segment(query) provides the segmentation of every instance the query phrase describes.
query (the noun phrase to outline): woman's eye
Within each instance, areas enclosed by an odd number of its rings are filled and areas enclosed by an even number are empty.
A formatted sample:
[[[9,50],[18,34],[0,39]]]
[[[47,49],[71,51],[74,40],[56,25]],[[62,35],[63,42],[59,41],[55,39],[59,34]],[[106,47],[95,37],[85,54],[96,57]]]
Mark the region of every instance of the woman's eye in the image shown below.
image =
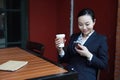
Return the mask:
[[[82,24],[79,24],[79,26],[82,26]]]
[[[86,24],[86,26],[89,26],[89,24]]]

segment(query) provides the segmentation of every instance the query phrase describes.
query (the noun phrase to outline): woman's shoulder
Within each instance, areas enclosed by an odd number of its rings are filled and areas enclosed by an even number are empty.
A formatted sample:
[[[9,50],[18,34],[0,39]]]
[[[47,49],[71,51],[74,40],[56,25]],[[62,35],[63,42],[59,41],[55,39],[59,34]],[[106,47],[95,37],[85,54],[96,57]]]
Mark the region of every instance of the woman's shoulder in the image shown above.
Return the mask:
[[[97,38],[102,39],[107,39],[107,37],[103,34],[97,33],[99,32],[94,32],[94,34],[95,34]]]
[[[74,36],[78,36],[82,33],[74,33],[70,36],[72,37]]]
[[[79,37],[80,33],[74,33],[70,36],[70,40],[72,40],[78,38],[78,35]]]

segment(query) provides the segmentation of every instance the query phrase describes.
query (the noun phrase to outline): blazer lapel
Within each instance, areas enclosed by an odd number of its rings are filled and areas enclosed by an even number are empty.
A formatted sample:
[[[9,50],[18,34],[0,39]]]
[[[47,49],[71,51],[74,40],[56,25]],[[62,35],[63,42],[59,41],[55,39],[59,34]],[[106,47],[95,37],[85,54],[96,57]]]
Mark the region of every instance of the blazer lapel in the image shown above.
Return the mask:
[[[94,32],[88,39],[85,43],[84,46],[89,46],[87,45],[92,46],[90,44],[92,43],[90,42],[96,38],[96,32]]]

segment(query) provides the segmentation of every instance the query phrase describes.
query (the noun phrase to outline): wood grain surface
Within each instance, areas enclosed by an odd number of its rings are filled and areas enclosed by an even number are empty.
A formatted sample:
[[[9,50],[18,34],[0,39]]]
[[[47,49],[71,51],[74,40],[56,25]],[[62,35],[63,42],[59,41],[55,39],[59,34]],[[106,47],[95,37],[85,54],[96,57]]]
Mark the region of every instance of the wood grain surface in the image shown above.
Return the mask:
[[[13,47],[15,48],[8,48],[0,49],[0,64],[1,64],[8,61],[9,60],[17,60],[24,61],[28,61],[28,64],[16,71],[12,72],[4,71],[0,71],[0,80],[23,80],[31,78],[40,77],[47,76],[55,74],[61,74],[67,72],[66,70],[47,61],[42,58],[35,56],[32,54],[24,50],[17,47]]]

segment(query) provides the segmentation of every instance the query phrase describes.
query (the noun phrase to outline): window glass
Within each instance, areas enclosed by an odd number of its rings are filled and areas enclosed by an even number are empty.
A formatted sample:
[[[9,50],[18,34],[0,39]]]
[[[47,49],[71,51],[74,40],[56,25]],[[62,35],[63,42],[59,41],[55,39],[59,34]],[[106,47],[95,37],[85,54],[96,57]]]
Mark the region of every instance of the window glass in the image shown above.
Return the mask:
[[[6,9],[20,9],[20,0],[6,0]]]
[[[7,33],[8,37],[7,35],[8,39],[7,37],[8,42],[16,42],[22,40],[20,39],[21,37],[21,25],[20,21],[21,23],[20,17],[20,13],[18,12],[7,12]]]

